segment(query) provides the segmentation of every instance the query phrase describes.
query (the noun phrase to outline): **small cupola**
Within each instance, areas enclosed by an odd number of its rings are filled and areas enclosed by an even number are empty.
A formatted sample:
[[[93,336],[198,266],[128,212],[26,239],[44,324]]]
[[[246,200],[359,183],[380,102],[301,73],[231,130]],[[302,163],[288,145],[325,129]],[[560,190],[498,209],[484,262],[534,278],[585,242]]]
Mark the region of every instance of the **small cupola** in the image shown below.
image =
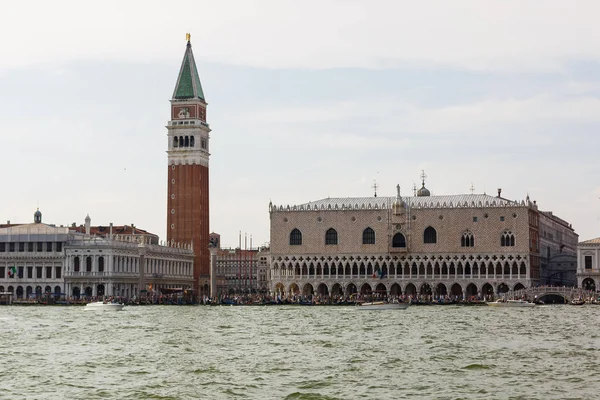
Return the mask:
[[[42,222],[42,214],[39,210],[39,207],[36,212],[34,214],[34,223],[36,223],[37,224]]]
[[[425,178],[427,177],[423,170],[421,175],[422,181],[422,186],[417,192],[417,196],[420,197],[425,197],[430,196],[430,192],[425,186]]]

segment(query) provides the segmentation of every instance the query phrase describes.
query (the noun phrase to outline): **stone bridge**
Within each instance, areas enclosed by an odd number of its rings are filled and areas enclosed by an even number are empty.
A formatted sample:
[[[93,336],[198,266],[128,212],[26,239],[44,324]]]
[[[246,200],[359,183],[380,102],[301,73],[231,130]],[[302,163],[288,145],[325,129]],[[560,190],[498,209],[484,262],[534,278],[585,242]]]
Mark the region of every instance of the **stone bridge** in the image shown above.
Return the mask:
[[[543,301],[543,297],[552,295],[562,297],[565,301],[565,303],[575,299],[598,299],[598,293],[594,291],[584,290],[580,288],[568,287],[538,286],[540,287],[532,287],[519,290],[506,292],[501,296],[508,298],[521,298],[525,297],[531,300],[536,298]]]

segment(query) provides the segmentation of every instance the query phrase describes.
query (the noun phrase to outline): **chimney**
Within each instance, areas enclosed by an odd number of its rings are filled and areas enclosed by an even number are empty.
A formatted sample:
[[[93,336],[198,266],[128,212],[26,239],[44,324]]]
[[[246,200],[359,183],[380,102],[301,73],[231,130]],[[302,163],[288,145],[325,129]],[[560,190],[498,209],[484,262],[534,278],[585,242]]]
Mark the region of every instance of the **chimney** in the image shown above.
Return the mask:
[[[500,188],[498,188],[498,197],[500,198],[501,197],[501,193],[502,189]]]
[[[112,221],[109,225],[109,236],[112,240],[113,232],[113,225]]]
[[[10,225],[10,220],[7,220],[7,225]]]

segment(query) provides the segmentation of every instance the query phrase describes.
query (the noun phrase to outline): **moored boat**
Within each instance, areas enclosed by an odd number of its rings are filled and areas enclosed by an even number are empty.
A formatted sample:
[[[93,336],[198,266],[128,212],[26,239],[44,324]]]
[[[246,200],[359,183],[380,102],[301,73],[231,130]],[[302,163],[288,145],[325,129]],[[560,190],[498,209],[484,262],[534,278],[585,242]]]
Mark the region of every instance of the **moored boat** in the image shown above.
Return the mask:
[[[490,306],[497,307],[534,307],[536,303],[532,303],[525,300],[505,300],[499,299],[495,301],[486,303]]]
[[[583,305],[585,304],[585,300],[579,299],[575,299],[571,300],[570,304],[573,305]]]
[[[123,309],[124,308],[124,304],[120,303],[107,303],[100,301],[96,302],[93,302],[86,304],[85,308],[86,310],[111,311],[119,311]]]
[[[391,303],[383,301],[376,301],[374,302],[368,302],[358,303],[358,307],[361,309],[377,309],[382,310],[401,309],[405,309],[409,307],[410,303],[402,302],[391,302]]]

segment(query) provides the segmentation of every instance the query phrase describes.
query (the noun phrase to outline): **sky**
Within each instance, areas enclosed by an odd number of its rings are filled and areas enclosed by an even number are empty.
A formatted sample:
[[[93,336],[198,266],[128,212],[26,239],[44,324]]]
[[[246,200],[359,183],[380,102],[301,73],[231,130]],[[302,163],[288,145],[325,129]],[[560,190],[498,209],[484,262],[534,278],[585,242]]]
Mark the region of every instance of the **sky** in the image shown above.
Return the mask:
[[[257,246],[270,242],[268,205],[302,204],[329,197],[372,197],[374,181],[379,196],[395,196],[398,183],[404,196],[410,196],[424,169],[431,195],[486,193],[523,201],[528,194],[545,212],[550,210],[570,223],[583,241],[600,235],[600,31],[597,27],[599,1],[385,1],[326,0],[202,1],[126,1],[81,2],[56,0],[6,3],[0,16],[0,168],[4,183],[0,191],[0,222],[30,223],[38,206],[45,222],[58,225],[81,224],[89,213],[93,225],[132,224],[166,238],[167,130],[171,98],[185,49],[185,34],[189,32],[208,107],[207,118],[212,130],[210,142],[210,230],[221,234],[221,246],[238,246],[240,233]]]

